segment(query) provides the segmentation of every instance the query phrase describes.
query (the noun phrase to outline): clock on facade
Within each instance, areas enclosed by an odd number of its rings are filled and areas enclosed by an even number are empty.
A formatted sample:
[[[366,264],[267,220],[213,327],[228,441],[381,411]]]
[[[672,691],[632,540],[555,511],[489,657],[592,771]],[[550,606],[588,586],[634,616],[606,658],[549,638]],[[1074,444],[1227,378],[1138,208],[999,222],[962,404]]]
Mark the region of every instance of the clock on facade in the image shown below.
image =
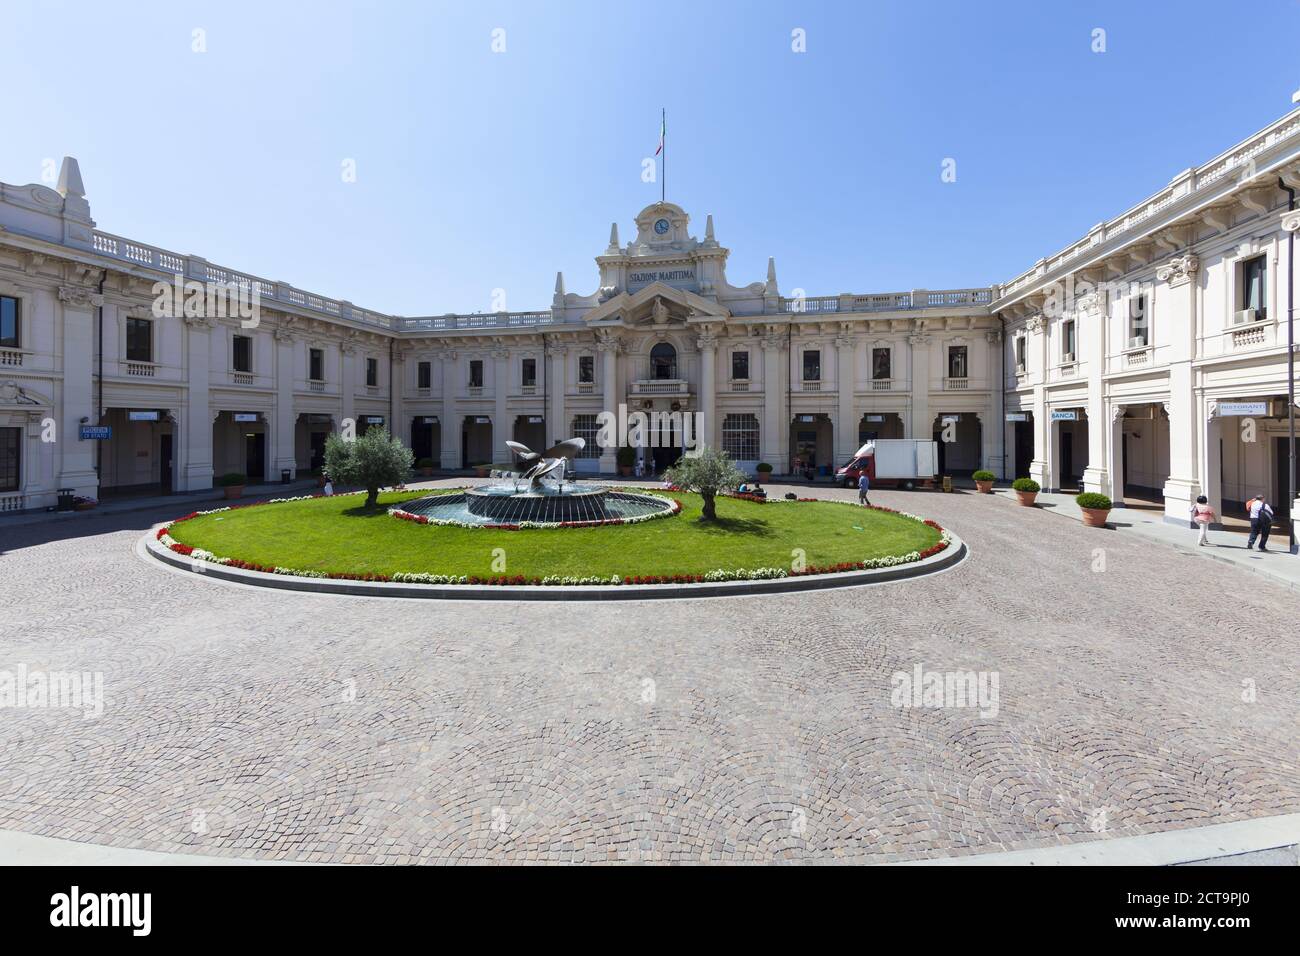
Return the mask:
[[[669,230],[670,226],[668,220],[660,218],[654,223],[654,229],[657,234],[662,235],[666,234]]]

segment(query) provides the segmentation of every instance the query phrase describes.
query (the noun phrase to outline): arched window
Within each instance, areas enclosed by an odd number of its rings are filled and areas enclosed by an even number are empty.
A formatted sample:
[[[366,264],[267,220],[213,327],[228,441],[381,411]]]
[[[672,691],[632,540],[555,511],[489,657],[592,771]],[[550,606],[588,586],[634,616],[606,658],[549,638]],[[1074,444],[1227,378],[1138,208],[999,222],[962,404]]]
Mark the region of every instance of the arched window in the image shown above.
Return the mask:
[[[671,344],[660,342],[651,349],[651,378],[659,380],[678,378],[676,362],[676,350]]]

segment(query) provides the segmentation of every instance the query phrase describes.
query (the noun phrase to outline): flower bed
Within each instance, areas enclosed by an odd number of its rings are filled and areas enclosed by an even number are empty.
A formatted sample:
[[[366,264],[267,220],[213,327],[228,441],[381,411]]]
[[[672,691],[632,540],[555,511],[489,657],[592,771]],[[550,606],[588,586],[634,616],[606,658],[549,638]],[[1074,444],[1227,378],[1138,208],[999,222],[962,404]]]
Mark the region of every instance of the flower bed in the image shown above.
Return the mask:
[[[564,529],[635,524],[678,515],[682,508],[680,501],[647,494],[642,491],[636,491],[639,496],[661,501],[667,506],[664,510],[645,515],[584,521],[543,522],[527,521],[515,523],[479,523],[447,518],[434,518],[405,510],[399,506],[389,509],[388,513],[395,518],[417,524],[472,529],[516,531],[534,529]]]

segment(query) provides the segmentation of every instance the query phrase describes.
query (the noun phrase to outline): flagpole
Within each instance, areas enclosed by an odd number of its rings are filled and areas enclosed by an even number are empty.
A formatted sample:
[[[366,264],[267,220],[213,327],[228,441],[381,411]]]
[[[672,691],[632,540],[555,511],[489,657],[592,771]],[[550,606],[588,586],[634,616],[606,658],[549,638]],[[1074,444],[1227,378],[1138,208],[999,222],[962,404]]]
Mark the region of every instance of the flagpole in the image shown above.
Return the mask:
[[[661,203],[666,202],[666,108],[661,107],[661,134],[663,141],[663,158],[661,162]]]

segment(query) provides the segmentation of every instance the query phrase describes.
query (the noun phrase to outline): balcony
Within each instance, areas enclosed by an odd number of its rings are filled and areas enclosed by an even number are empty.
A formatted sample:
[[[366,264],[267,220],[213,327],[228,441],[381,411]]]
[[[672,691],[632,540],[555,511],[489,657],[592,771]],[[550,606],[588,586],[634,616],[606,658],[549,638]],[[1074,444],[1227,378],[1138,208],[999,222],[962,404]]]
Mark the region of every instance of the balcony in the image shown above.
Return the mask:
[[[948,377],[943,380],[943,390],[948,391],[964,391],[970,389],[970,379],[967,377]]]
[[[807,379],[799,382],[799,392],[819,392],[823,390],[823,382],[819,379]]]
[[[689,394],[689,385],[686,380],[674,378],[669,379],[661,378],[631,380],[629,384],[629,394],[634,395],[646,396],[653,395],[680,395],[684,396]]]
[[[255,378],[253,374],[248,372],[232,371],[230,377],[233,384],[250,386],[254,384]]]
[[[732,392],[749,392],[751,383],[747,378],[743,380],[732,380],[729,384],[729,390]]]
[[[126,375],[136,377],[155,377],[156,371],[156,365],[151,362],[144,362],[128,361],[124,363]]]
[[[18,367],[23,365],[23,351],[11,348],[0,348],[0,366]]]
[[[872,391],[890,391],[894,390],[894,380],[891,378],[879,378],[871,380],[870,386]]]
[[[313,380],[309,382],[309,389],[314,392],[324,392],[327,384],[323,381]]]
[[[1126,351],[1123,356],[1123,363],[1125,368],[1133,368],[1149,366],[1152,362],[1152,354],[1153,350],[1147,346],[1144,346]]]

